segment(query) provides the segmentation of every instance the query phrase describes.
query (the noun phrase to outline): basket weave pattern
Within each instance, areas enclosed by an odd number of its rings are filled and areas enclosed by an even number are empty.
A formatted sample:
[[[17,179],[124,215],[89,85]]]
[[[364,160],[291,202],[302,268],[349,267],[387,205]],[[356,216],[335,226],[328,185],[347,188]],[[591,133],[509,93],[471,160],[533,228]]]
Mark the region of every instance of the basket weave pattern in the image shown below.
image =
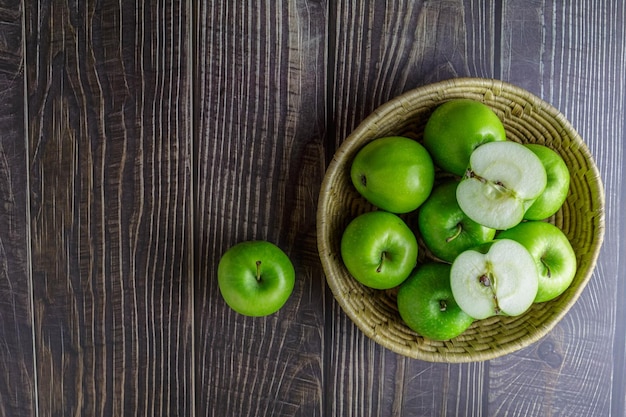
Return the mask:
[[[575,303],[591,277],[604,236],[604,193],[598,170],[586,145],[564,116],[553,107],[525,90],[501,81],[486,79],[460,78],[433,84],[410,91],[381,106],[357,127],[338,149],[325,175],[320,194],[317,216],[318,249],[329,286],[342,309],[365,334],[386,348],[408,357],[435,362],[466,362],[492,359],[530,345],[548,333]],[[343,231],[351,219],[374,208],[357,193],[350,181],[350,165],[358,150],[372,139],[392,135],[402,135],[421,141],[425,124],[433,110],[445,100],[467,98],[483,102],[494,110],[503,122],[508,139],[523,143],[538,143],[550,147],[562,156],[569,169],[571,177],[569,194],[561,210],[548,220],[562,229],[569,239],[577,256],[578,270],[573,282],[564,294],[549,302],[535,304],[523,315],[515,317],[500,316],[478,321],[459,337],[445,342],[433,341],[419,336],[402,322],[396,306],[396,290],[380,291],[365,287],[352,278],[341,262],[340,242]],[[428,256],[427,251],[421,246],[420,261]]]

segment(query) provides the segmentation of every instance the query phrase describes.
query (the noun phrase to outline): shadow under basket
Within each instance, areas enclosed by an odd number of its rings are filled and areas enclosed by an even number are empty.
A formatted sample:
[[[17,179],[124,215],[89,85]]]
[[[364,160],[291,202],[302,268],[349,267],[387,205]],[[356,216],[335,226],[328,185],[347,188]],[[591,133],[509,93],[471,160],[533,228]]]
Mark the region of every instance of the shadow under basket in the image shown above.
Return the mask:
[[[574,304],[591,278],[604,236],[604,195],[602,181],[589,149],[567,120],[557,109],[523,89],[498,80],[469,78],[458,78],[424,86],[407,92],[379,107],[350,134],[336,152],[326,172],[320,192],[317,216],[318,249],[328,284],[341,308],[363,333],[381,345],[399,354],[426,361],[455,363],[490,360],[529,346],[547,334],[564,316]],[[477,321],[461,335],[448,341],[434,341],[420,336],[405,325],[398,312],[396,302],[396,289],[381,291],[363,286],[350,275],[341,261],[340,243],[343,230],[354,217],[374,208],[357,193],[350,180],[350,165],[358,150],[367,143],[377,138],[393,135],[407,136],[421,142],[425,124],[433,110],[445,101],[466,98],[482,102],[492,108],[502,121],[509,140],[546,145],[561,155],[570,172],[571,179],[568,197],[559,212],[547,220],[560,228],[570,240],[577,257],[577,272],[572,283],[563,294],[551,301],[535,304],[524,314],[514,317],[497,316]],[[419,253],[422,261],[429,256],[422,245]]]

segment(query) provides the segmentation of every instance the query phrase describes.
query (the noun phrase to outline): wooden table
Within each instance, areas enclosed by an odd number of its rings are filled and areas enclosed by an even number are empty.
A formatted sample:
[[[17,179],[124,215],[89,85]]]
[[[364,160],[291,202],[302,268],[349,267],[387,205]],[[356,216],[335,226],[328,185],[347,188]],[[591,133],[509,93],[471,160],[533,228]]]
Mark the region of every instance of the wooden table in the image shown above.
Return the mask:
[[[520,0],[424,1],[290,0],[268,1],[1,1],[0,10],[0,416],[455,416],[626,416],[626,280],[626,225],[622,209],[626,188],[625,164],[626,8],[621,0],[582,1]],[[363,335],[339,308],[327,286],[317,253],[315,227],[318,192],[326,167],[343,138],[377,106],[409,89],[438,80],[463,76],[498,78],[526,88],[562,111],[588,144],[603,177],[606,195],[606,236],[597,267],[578,304],[548,336],[524,350],[487,362],[447,365],[411,360],[384,349]],[[259,320],[240,316],[226,306],[217,288],[216,269],[220,255],[231,245],[247,239],[267,239],[284,248],[296,264],[297,282],[293,295],[279,313]]]

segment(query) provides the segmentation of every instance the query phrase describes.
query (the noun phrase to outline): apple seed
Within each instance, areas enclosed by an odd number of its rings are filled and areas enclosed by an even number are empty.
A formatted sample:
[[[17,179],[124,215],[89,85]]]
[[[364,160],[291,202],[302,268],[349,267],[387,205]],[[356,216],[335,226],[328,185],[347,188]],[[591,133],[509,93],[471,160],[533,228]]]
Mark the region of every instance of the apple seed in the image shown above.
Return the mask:
[[[484,274],[480,276],[479,280],[482,285],[486,287],[490,287],[491,285],[491,281],[489,278],[486,274]]]
[[[499,303],[497,298],[495,289],[490,278],[487,274],[484,274],[479,277],[479,282],[485,287],[487,287],[491,289],[493,297],[494,303],[494,310],[496,314],[499,314],[501,310],[499,306]]]

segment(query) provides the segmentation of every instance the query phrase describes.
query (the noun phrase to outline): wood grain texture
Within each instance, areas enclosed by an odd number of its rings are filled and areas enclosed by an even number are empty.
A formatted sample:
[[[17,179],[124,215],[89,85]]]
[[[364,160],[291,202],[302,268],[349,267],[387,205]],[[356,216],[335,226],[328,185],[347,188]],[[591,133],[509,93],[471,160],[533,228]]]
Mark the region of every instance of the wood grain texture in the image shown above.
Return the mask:
[[[33,351],[32,300],[29,260],[28,219],[28,198],[27,153],[25,131],[24,51],[23,26],[23,10],[19,1],[5,1],[0,3],[0,97],[0,416],[34,415],[36,408],[36,397],[35,360]]]
[[[156,3],[104,1],[67,2],[63,1],[39,2],[26,3],[29,151],[34,312],[40,416],[83,415],[159,415],[186,416],[192,414],[193,372],[192,341],[192,299],[190,243],[190,92],[187,61],[189,20],[186,3],[177,1]]]
[[[196,308],[197,411],[198,416],[270,416],[323,416],[324,300],[323,279],[315,241],[315,210],[318,192],[324,170],[324,145],[326,130],[325,96],[326,92],[325,51],[326,3],[300,0],[272,2],[202,2],[197,11],[198,20],[195,100],[197,116],[195,152],[196,210],[195,225],[197,257]],[[276,314],[262,318],[244,318],[228,308],[219,294],[216,275],[219,258],[231,246],[242,240],[267,239],[283,249],[293,260],[296,271],[296,287],[286,305]]]
[[[617,0],[569,2],[545,0],[334,1],[282,0],[277,2],[56,0],[0,0],[0,411],[0,416],[435,416],[625,416],[626,352],[626,285],[623,256],[626,227],[621,208],[626,190],[626,97],[626,7]],[[315,226],[318,191],[328,162],[345,137],[379,105],[409,89],[438,80],[462,76],[496,77],[525,88],[562,110],[588,144],[600,168],[606,191],[606,236],[596,272],[577,305],[551,333],[533,346],[490,362],[446,365],[410,360],[385,349],[363,335],[338,306],[326,285],[317,252]],[[219,258],[232,244],[249,239],[265,239],[280,245],[293,259],[298,277],[294,293],[282,310],[267,318],[247,318],[234,313],[222,300],[215,277]]]
[[[494,77],[496,8],[494,3],[481,1],[470,2],[446,1],[440,2],[402,1],[394,2],[340,1],[331,11],[331,32],[335,45],[330,48],[332,60],[329,64],[334,78],[332,91],[335,128],[328,146],[334,150],[363,119],[381,104],[409,89],[432,82],[458,76]],[[328,405],[326,416],[405,416],[454,415],[475,416],[482,415],[487,402],[483,397],[487,364],[444,365],[410,360],[386,350],[364,336],[329,295],[328,312],[334,318],[330,325],[329,372],[326,382]]]
[[[503,78],[524,87],[561,110],[579,132],[593,154],[603,179],[606,196],[606,235],[599,262],[590,283],[578,302],[557,328],[536,345],[509,357],[493,361],[490,365],[489,408],[498,415],[525,416],[531,415],[554,416],[589,415],[598,416],[624,415],[624,334],[623,281],[624,271],[620,241],[624,235],[624,225],[620,198],[624,189],[624,143],[626,138],[624,114],[624,81],[626,77],[626,33],[623,27],[625,9],[622,2],[610,1],[568,4],[520,1],[507,1],[504,6],[502,62]],[[533,404],[523,404],[522,398],[537,397]]]
[[[494,2],[430,1],[400,1],[387,3],[368,1],[338,1],[331,10],[331,30],[334,42],[329,51],[332,58],[331,71],[334,76],[333,99],[337,146],[359,122],[381,104],[409,89],[432,82],[454,77],[471,75],[489,77],[493,76],[496,15]]]

